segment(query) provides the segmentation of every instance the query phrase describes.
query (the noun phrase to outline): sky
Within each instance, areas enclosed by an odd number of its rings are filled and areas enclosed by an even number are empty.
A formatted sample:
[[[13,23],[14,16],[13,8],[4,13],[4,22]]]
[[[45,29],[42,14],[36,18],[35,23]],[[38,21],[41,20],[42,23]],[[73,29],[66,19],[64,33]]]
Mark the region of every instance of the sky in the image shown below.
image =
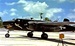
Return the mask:
[[[54,20],[63,21],[64,18],[68,18],[70,21],[74,21],[75,23],[75,0],[0,0],[0,18],[1,16],[3,21],[15,19],[13,18],[21,18],[26,19],[24,18],[28,19],[33,18],[39,20],[40,18],[40,13],[44,13],[42,14],[43,20],[46,16],[47,17],[51,20],[54,21]]]

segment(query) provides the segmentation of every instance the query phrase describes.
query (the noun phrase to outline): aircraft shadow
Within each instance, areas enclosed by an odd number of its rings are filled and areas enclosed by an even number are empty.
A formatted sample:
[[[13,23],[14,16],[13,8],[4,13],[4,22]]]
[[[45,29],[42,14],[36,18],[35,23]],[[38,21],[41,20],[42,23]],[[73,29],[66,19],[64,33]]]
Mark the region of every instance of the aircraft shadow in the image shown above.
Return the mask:
[[[39,40],[45,40],[54,42],[61,43],[63,42],[64,44],[75,45],[75,43],[73,43],[69,42],[56,39],[50,38],[46,39],[42,39],[39,37],[32,37],[30,38],[24,35],[19,35],[23,37],[9,37],[12,38],[27,38],[32,40],[36,40],[34,39]],[[68,39],[71,40],[75,40],[75,39]],[[65,40],[67,40],[66,38]]]

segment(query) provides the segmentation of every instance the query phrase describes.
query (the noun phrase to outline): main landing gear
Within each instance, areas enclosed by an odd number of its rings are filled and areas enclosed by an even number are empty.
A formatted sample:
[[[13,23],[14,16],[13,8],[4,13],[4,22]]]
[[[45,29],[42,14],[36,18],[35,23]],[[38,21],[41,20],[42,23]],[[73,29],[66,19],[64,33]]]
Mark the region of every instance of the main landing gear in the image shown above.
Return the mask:
[[[48,39],[48,36],[44,31],[41,36],[42,39]]]
[[[33,31],[29,32],[27,34],[28,37],[33,37]]]
[[[44,39],[48,39],[48,35],[44,32],[42,32],[41,38]],[[33,31],[29,32],[27,34],[28,37],[33,37]]]
[[[9,38],[9,36],[10,38],[9,29],[5,35],[6,38]]]

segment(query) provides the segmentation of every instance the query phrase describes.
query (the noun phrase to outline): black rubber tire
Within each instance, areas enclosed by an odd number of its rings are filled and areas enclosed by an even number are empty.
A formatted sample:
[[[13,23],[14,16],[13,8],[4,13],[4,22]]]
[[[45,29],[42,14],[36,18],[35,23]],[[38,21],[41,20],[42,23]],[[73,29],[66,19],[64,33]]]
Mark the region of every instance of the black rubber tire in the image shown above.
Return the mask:
[[[33,37],[33,32],[28,32],[27,35],[29,37]]]
[[[8,38],[10,37],[10,34],[5,34],[5,37]]]
[[[42,39],[48,39],[48,35],[45,33],[44,32],[41,36]]]

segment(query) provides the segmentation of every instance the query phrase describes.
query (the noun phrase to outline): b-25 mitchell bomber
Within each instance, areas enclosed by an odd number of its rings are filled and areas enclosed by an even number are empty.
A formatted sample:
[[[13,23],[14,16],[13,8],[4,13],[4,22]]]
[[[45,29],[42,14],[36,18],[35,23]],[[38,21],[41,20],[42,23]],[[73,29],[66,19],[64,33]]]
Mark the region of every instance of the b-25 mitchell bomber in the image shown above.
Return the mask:
[[[4,21],[3,24],[6,29],[9,29],[5,35],[6,38],[9,38],[10,36],[9,31],[12,30],[20,30],[31,31],[27,33],[28,38],[29,37],[33,37],[33,32],[36,31],[41,31],[42,32],[41,37],[41,38],[46,39],[48,38],[48,34],[44,33],[47,32],[52,32],[50,31],[54,32],[67,31],[74,31],[75,29],[75,27],[70,25],[71,24],[75,24],[75,22],[71,22],[67,19],[64,19],[63,22],[53,22],[47,21],[49,22],[46,21],[38,20],[24,19],[16,19],[12,21]]]

